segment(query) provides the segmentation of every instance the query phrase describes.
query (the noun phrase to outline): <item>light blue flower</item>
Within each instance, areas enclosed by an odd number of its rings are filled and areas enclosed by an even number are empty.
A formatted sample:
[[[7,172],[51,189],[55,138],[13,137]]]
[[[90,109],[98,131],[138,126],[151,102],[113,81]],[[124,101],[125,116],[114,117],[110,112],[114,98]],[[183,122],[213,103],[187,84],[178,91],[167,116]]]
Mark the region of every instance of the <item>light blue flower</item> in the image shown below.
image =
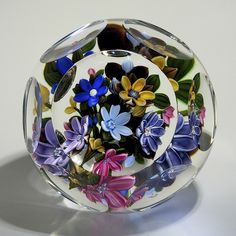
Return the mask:
[[[121,135],[126,136],[132,135],[132,133],[131,129],[125,126],[129,121],[131,117],[130,113],[126,112],[123,112],[119,114],[120,110],[120,105],[112,105],[110,109],[110,112],[108,113],[107,109],[104,107],[101,108],[101,113],[103,120],[101,123],[102,129],[107,132],[111,132],[110,133],[114,139],[119,141],[121,139]]]
[[[127,60],[126,58],[122,63],[122,65],[121,65],[123,70],[127,73],[129,73],[134,67],[133,61],[128,57],[127,56]]]

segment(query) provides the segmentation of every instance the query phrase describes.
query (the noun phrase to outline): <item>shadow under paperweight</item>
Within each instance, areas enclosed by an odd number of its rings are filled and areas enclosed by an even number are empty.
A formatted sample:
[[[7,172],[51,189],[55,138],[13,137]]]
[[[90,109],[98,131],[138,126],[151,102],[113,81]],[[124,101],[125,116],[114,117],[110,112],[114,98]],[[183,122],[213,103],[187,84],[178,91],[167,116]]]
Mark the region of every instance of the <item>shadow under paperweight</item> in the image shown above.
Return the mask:
[[[64,196],[88,211],[109,212],[128,212],[141,211],[155,206],[170,198],[176,192],[190,184],[204,164],[208,156],[214,140],[216,125],[215,96],[208,74],[199,60],[189,47],[178,38],[160,27],[139,20],[127,19],[110,19],[97,21],[85,25],[70,33],[50,47],[41,57],[38,67],[32,74],[26,85],[23,110],[23,120],[24,136],[27,148],[35,164],[50,185]]]

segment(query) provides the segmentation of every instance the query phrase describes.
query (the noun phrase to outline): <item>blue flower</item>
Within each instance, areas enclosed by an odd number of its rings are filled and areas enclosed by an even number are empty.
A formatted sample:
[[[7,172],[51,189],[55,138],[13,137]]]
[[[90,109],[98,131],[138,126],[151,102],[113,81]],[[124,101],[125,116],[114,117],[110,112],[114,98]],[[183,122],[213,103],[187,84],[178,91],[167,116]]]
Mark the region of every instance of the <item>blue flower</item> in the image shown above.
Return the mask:
[[[165,129],[162,127],[164,123],[163,119],[160,118],[157,113],[152,112],[148,112],[143,118],[140,124],[136,130],[136,136],[139,138],[142,149],[147,155],[150,155],[150,152],[156,152],[158,148],[158,146],[162,143],[160,139],[161,136],[165,134]]]
[[[168,169],[179,170],[175,168],[178,167],[189,165],[191,162],[188,152],[190,152],[196,149],[197,147],[196,143],[194,141],[193,137],[191,133],[191,128],[189,123],[188,122],[184,122],[184,118],[180,113],[178,116],[178,120],[176,130],[174,136],[170,145],[166,151],[156,162],[157,163],[157,167],[161,173]],[[172,173],[172,178],[174,178],[176,174]]]
[[[92,115],[94,116],[89,117],[89,125],[90,127],[97,124],[98,123],[98,119],[96,115]]]
[[[129,73],[134,67],[133,61],[128,57],[128,58],[123,61],[121,67],[122,65],[122,69],[127,73]]]
[[[102,86],[103,82],[104,82],[104,78],[102,75],[98,75],[95,79],[92,85],[91,85],[89,81],[85,79],[81,79],[79,83],[80,88],[84,91],[79,93],[75,95],[74,100],[74,101],[79,102],[88,102],[88,106],[91,107],[95,106],[98,102],[100,97],[107,93],[108,89],[108,87],[106,86]]]
[[[65,57],[58,59],[56,62],[56,67],[59,72],[63,77],[69,69],[73,66],[73,61],[66,57]],[[56,89],[57,89],[57,87],[59,83],[58,81],[57,83],[53,84],[51,91],[52,94],[54,94]]]
[[[107,132],[111,132],[110,133],[114,139],[119,141],[121,139],[121,135],[126,136],[132,135],[132,133],[131,129],[125,126],[124,125],[128,123],[131,117],[130,113],[126,112],[120,113],[119,115],[120,109],[120,105],[112,105],[110,109],[110,112],[108,113],[107,109],[104,107],[101,108],[101,113],[103,120],[101,123],[102,129]]]
[[[192,112],[190,115],[189,123],[191,128],[192,136],[196,145],[198,145],[199,140],[201,133],[201,127],[200,129],[201,122],[199,118],[197,116],[195,112]]]

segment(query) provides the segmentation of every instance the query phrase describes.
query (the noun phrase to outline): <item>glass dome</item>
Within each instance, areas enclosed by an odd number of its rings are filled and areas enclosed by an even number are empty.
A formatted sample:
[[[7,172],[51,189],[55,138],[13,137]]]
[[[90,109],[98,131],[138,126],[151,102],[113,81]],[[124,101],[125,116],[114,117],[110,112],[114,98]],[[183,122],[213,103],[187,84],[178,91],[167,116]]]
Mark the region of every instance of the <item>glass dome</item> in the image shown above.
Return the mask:
[[[23,121],[24,135],[27,148],[36,166],[46,178],[50,185],[67,198],[87,210],[103,212],[124,212],[141,211],[161,203],[186,186],[191,183],[207,159],[214,139],[216,126],[215,95],[207,73],[197,57],[180,39],[168,32],[154,25],[139,20],[127,19],[111,19],[97,21],[83,26],[63,38],[52,46],[41,56],[38,68],[31,76],[27,84],[24,98]]]

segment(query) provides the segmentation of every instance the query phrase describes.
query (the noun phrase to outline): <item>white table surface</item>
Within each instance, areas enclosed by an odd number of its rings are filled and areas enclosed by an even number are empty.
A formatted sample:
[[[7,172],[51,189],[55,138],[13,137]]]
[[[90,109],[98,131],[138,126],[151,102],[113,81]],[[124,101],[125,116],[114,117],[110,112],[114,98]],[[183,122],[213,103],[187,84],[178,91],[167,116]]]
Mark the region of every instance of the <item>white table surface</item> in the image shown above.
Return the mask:
[[[149,235],[168,236],[175,235],[207,236],[236,235],[236,157],[234,150],[236,143],[235,111],[236,91],[236,46],[236,1],[232,0],[213,1],[197,0],[160,1],[156,0],[93,0],[70,0],[66,1],[58,0],[14,0],[0,0],[0,66],[1,70],[0,79],[1,84],[0,89],[0,195],[0,235],[6,236],[33,235],[120,235]],[[44,183],[31,162],[24,145],[22,131],[22,101],[25,84],[41,55],[51,44],[82,24],[103,18],[120,18],[124,17],[142,19],[160,26],[168,30],[181,38],[194,50],[209,72],[218,98],[218,127],[216,140],[208,161],[200,173],[195,182],[164,204],[147,212],[127,215],[116,215],[84,213],[65,207],[62,197],[57,197],[51,189]]]

